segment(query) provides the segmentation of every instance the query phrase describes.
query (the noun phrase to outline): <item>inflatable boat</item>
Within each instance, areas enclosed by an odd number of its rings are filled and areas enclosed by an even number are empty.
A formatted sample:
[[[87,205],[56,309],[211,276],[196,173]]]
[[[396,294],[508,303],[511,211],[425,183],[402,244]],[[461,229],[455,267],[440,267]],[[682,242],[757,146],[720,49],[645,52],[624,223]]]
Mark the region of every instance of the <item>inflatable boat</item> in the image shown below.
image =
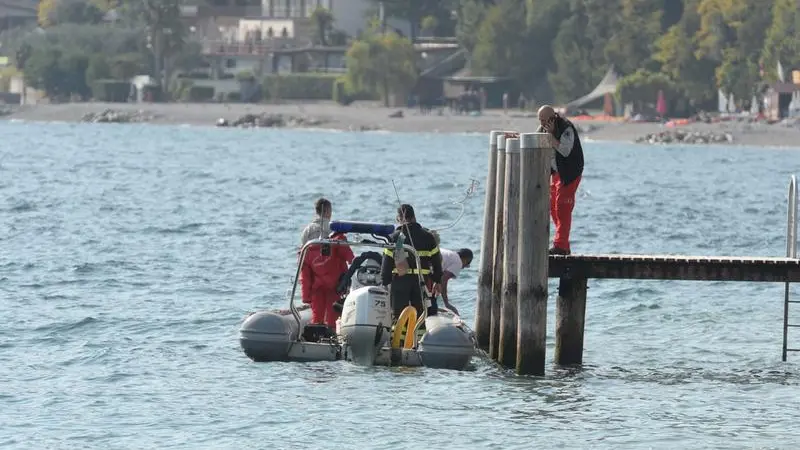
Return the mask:
[[[435,316],[426,315],[431,301],[422,291],[423,314],[418,316],[417,309],[407,306],[397,318],[393,318],[389,288],[380,285],[381,252],[385,249],[394,249],[396,244],[389,242],[388,236],[395,231],[395,225],[345,221],[331,221],[330,226],[332,233],[369,234],[374,240],[347,241],[325,238],[311,240],[302,247],[289,299],[288,310],[258,311],[246,316],[240,328],[240,344],[247,357],[256,362],[279,361],[333,361],[342,360],[364,366],[420,366],[458,370],[466,369],[476,351],[475,335],[458,316],[441,307]],[[311,309],[304,305],[296,307],[295,300],[302,264],[310,246],[347,245],[353,248],[365,247],[369,249],[355,258],[348,271],[342,278],[346,292],[335,331],[322,324],[311,324]],[[419,257],[413,247],[404,245],[407,255],[420,267]],[[424,285],[423,277],[419,274],[420,284]]]

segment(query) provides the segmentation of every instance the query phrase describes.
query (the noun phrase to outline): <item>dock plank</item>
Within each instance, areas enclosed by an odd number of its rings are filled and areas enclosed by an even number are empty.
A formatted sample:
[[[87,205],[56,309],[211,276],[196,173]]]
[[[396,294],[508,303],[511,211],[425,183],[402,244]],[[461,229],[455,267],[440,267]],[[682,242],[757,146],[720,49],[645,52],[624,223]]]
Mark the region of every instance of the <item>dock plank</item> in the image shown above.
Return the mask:
[[[800,282],[800,259],[780,257],[693,256],[675,255],[611,254],[578,254],[574,255],[549,255],[549,277],[556,278],[567,276],[598,279],[634,279],[667,280],[774,282]]]

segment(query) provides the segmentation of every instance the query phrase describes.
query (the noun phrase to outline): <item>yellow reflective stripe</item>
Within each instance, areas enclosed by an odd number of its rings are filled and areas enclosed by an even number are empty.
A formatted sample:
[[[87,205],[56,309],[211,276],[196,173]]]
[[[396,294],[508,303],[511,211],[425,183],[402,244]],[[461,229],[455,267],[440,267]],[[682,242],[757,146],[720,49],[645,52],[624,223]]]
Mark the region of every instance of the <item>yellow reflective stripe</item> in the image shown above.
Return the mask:
[[[439,249],[440,248],[436,247],[432,250],[428,251],[422,250],[417,252],[420,258],[425,257],[432,257],[439,253]]]
[[[424,250],[417,250],[417,253],[420,258],[427,257],[432,257],[439,253],[439,248],[437,247],[432,250],[428,251]],[[383,254],[392,257],[394,253],[392,249],[388,249],[386,248],[383,250]]]
[[[409,274],[418,274],[427,275],[431,273],[431,271],[427,269],[422,269],[420,270],[416,269],[411,269],[407,270],[408,275]],[[398,273],[397,269],[393,269],[392,273]]]

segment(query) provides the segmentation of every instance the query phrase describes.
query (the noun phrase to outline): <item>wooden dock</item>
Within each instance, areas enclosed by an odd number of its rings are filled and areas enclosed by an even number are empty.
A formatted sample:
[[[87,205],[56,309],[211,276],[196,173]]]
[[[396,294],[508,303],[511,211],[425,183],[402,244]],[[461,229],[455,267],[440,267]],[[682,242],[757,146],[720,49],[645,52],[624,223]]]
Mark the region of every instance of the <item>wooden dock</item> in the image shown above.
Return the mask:
[[[800,282],[800,261],[797,257],[797,189],[795,176],[790,178],[788,198],[787,244],[785,257],[756,257],[603,254],[549,255],[549,164],[552,148],[543,134],[493,131],[490,135],[485,211],[478,283],[475,328],[478,345],[505,367],[515,366],[517,374],[544,375],[545,363],[548,278],[559,278],[555,331],[555,363],[562,365],[582,364],[587,282],[591,279],[677,280],[686,281],[780,282],[785,284],[782,361],[787,361],[787,352],[800,351],[787,346],[788,328],[800,328],[800,324],[789,324],[789,304],[800,302],[789,300],[790,283]],[[520,153],[520,159],[507,158],[506,153]],[[520,176],[510,177],[517,170]]]
[[[603,255],[549,255],[549,277],[554,278],[570,277],[574,278],[664,280],[724,281],[765,282],[800,282],[800,259],[789,258],[701,256],[657,255],[638,255],[607,254]]]

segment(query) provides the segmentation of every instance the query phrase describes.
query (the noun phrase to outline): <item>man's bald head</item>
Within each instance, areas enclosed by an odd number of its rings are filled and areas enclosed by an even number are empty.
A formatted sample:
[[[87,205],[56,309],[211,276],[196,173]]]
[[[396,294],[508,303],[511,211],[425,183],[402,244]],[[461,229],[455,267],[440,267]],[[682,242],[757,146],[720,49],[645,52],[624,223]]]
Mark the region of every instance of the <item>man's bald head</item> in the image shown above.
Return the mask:
[[[538,113],[538,117],[540,121],[545,120],[547,120],[555,116],[555,111],[553,107],[549,105],[544,105],[539,108]]]
[[[552,106],[548,105],[544,105],[539,108],[538,113],[538,118],[542,126],[546,127],[550,124],[555,120],[556,113]]]

